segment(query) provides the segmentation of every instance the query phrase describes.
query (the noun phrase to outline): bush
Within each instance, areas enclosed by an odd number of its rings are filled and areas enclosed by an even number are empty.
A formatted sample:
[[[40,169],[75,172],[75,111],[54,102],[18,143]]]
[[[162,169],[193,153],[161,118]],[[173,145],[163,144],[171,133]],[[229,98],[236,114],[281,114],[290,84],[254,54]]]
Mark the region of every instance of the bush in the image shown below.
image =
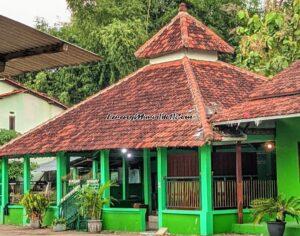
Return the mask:
[[[21,200],[20,203],[25,208],[27,217],[32,220],[39,220],[39,222],[41,222],[44,215],[48,206],[49,206],[49,201],[43,194],[27,193],[26,193]]]

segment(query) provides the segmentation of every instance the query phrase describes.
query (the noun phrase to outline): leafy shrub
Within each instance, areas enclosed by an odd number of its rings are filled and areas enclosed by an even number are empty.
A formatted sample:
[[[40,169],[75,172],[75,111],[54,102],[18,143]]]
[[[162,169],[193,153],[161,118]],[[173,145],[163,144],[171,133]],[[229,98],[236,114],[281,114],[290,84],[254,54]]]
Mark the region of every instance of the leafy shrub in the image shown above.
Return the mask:
[[[41,222],[44,215],[48,206],[49,206],[49,201],[43,194],[33,193],[26,193],[21,200],[20,203],[25,208],[27,217],[32,220],[38,220]]]
[[[281,195],[276,198],[260,199],[256,199],[252,201],[251,206],[252,206],[254,210],[253,214],[254,218],[254,222],[257,223],[261,222],[264,217],[267,216],[274,219],[279,222],[285,222],[286,216],[288,215],[295,219],[299,224],[300,210],[300,199],[299,197],[295,197],[283,198]]]

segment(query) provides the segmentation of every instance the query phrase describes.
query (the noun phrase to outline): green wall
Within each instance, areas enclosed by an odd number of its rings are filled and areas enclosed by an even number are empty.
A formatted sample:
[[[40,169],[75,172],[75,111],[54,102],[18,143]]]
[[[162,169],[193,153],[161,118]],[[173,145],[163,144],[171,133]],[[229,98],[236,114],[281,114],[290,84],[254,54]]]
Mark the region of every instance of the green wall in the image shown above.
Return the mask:
[[[277,175],[278,193],[287,196],[300,196],[300,178],[299,165],[298,146],[298,142],[300,142],[300,118],[291,118],[287,119],[278,120],[276,126],[276,155]]]
[[[9,211],[8,209],[9,214],[6,216],[4,216],[4,224],[13,225],[23,225],[23,207],[19,206],[9,206]]]
[[[232,209],[230,210],[216,210],[213,212],[214,232],[215,233],[231,233],[232,231],[232,226],[237,223],[237,211],[236,209]],[[243,213],[243,222],[246,223],[252,222],[251,215],[252,214],[248,211],[250,210],[245,209]]]
[[[57,214],[58,208],[53,206],[50,206],[47,210],[45,215],[43,219],[43,225],[47,226],[51,226],[54,219],[56,218]]]
[[[136,232],[141,232],[146,230],[146,209],[124,208],[105,208],[103,211],[103,226],[105,230],[121,231]]]
[[[200,231],[200,212],[197,211],[193,213],[193,211],[186,211],[186,213],[183,212],[185,211],[177,211],[177,214],[175,210],[172,213],[172,210],[165,210],[162,217],[163,219],[163,227],[167,227],[169,232],[172,234],[182,234],[199,235]]]
[[[23,214],[23,207],[19,205],[10,205],[9,208],[9,215],[5,216],[4,217],[4,224],[11,225],[23,225],[23,220],[25,216]],[[56,218],[57,208],[55,207],[49,207],[47,210],[42,222],[44,226],[49,226],[51,225],[53,220]],[[27,220],[26,223],[29,223],[29,220]]]

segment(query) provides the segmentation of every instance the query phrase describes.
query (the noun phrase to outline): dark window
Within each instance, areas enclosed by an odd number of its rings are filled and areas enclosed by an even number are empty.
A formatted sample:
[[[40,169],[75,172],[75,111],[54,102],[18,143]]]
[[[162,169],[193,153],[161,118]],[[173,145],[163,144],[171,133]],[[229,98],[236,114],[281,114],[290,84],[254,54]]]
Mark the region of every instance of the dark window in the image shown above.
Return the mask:
[[[15,116],[12,114],[10,114],[9,119],[9,130],[15,130]]]

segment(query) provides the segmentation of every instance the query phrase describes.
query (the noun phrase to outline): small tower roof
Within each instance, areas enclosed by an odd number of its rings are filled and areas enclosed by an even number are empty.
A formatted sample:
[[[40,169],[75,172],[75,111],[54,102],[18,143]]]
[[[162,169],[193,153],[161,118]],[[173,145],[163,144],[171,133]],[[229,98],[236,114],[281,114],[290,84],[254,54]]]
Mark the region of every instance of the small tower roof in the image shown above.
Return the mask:
[[[225,53],[233,53],[234,49],[218,35],[200,21],[188,14],[186,5],[182,2],[179,7],[179,11],[177,15],[172,19],[170,23],[165,26],[142,46],[136,51],[135,56],[138,58],[154,58],[166,54],[173,52],[179,51],[183,49],[188,49],[202,51],[215,51]]]

